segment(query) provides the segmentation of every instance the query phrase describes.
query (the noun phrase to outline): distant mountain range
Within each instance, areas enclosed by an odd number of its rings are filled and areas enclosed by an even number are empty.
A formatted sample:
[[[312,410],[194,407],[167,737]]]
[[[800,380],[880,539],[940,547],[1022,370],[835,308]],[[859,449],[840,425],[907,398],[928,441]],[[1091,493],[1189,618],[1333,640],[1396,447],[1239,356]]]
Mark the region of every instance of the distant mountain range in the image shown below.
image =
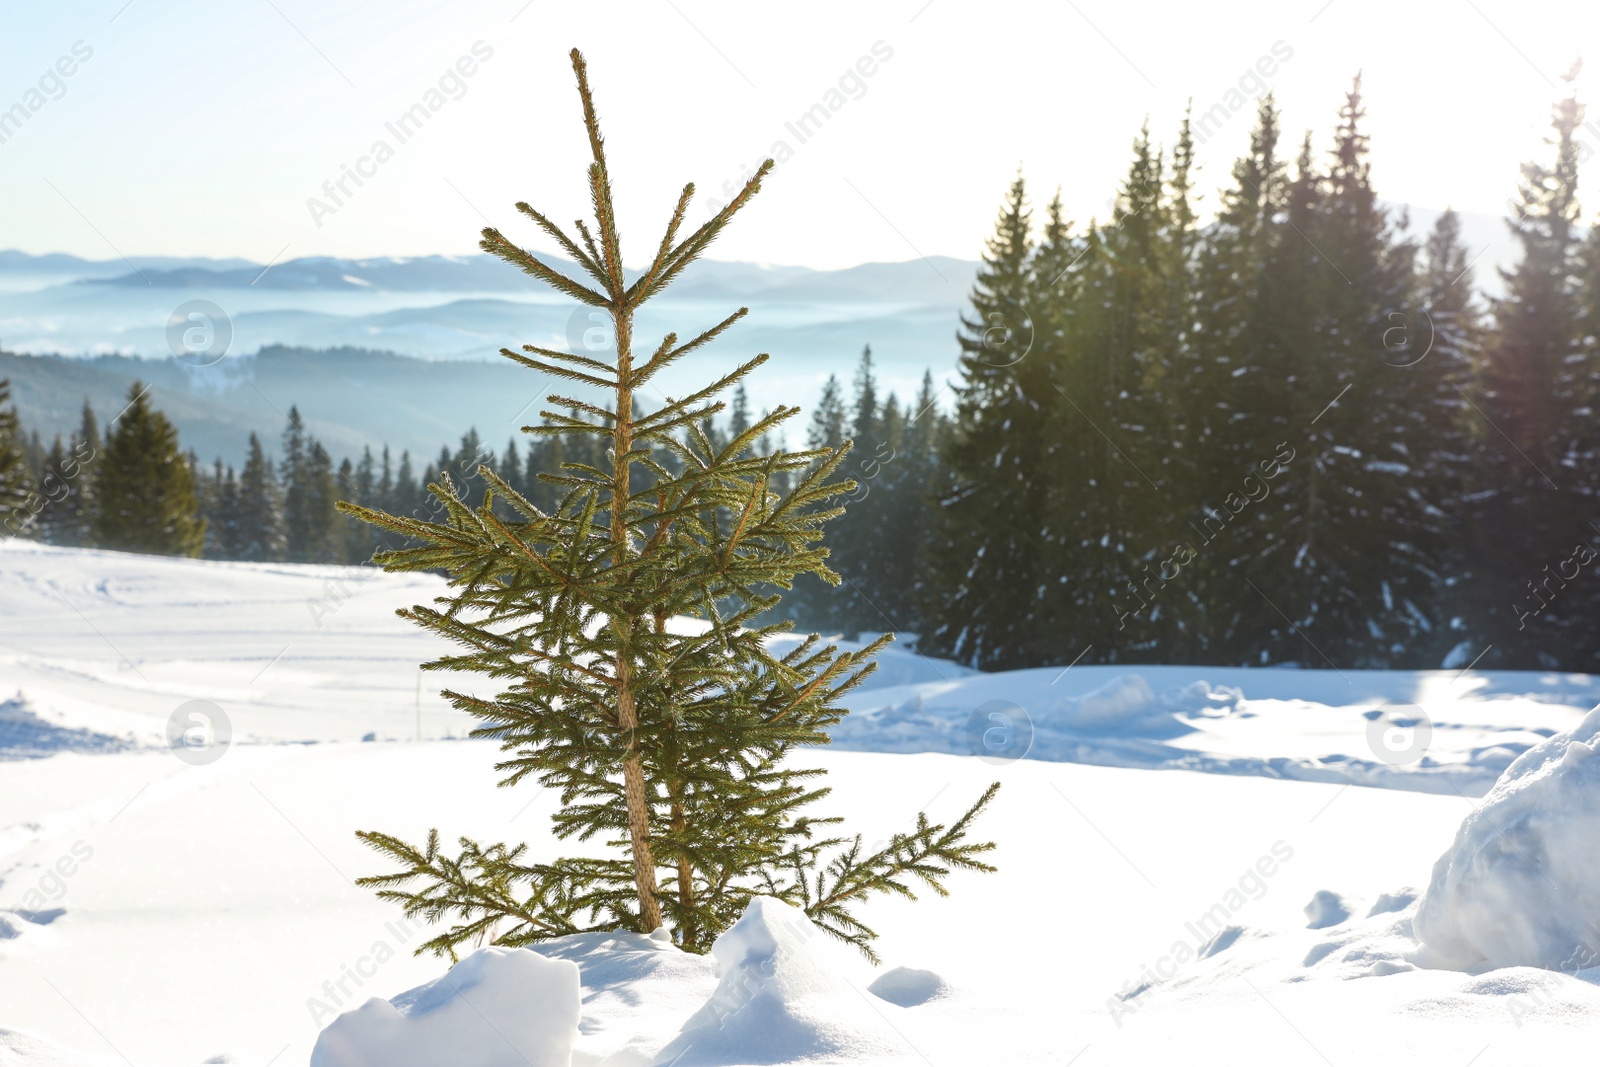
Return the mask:
[[[501,346],[587,347],[603,355],[608,343],[602,319],[499,260],[485,255],[355,259],[306,257],[266,265],[241,259],[154,257],[106,260],[0,251],[0,376],[13,379],[14,398],[29,426],[47,436],[72,430],[85,395],[106,418],[117,412],[132,380],[144,379],[200,456],[239,460],[252,429],[274,444],[288,406],[296,404],[335,457],[381,442],[428,457],[472,426],[497,448],[514,426],[533,419],[551,382],[496,357]],[[639,335],[644,345],[671,330],[688,337],[745,304],[752,313],[712,347],[686,360],[657,386],[669,395],[759,351],[773,356],[750,382],[756,409],[795,402],[810,406],[830,373],[848,381],[864,345],[872,345],[881,389],[909,398],[926,369],[945,382],[956,367],[955,333],[978,267],[977,262],[934,257],[832,270],[702,260],[640,314]],[[215,366],[197,367],[175,358],[169,330],[175,310],[197,300],[216,305],[232,338]],[[1500,218],[1464,213],[1461,226],[1480,288],[1497,290],[1496,267],[1511,264],[1517,250]],[[1409,231],[1422,237],[1440,212],[1410,206]]]
[[[489,256],[354,259],[304,258],[268,265],[245,261],[149,257],[105,262],[0,251],[0,377],[9,377],[25,422],[46,436],[71,431],[86,395],[103,418],[116,413],[133,379],[153,384],[157,403],[175,419],[187,448],[237,462],[252,429],[274,443],[289,405],[298,406],[335,457],[381,441],[428,457],[473,425],[499,448],[517,420],[536,421],[539,401],[554,383],[496,356],[502,346],[586,347],[601,354],[610,347],[602,316],[555,296],[540,282]],[[814,400],[829,373],[848,379],[864,345],[872,345],[882,388],[909,398],[927,369],[943,380],[955,368],[957,316],[970,291],[978,264],[939,258],[828,271],[704,260],[639,316],[641,344],[674,330],[685,338],[747,305],[752,313],[710,348],[684,361],[656,385],[669,395],[761,350],[773,358],[750,382],[756,408]],[[217,360],[175,357],[168,329],[175,311],[197,300],[219,307],[223,322],[205,324],[232,334],[225,356]]]
[[[136,379],[151,387],[151,400],[177,424],[183,448],[194,450],[207,463],[217,456],[237,465],[244,456],[249,433],[257,432],[269,450],[275,452],[289,408],[296,405],[333,459],[358,458],[363,447],[390,443],[397,463],[402,450],[409,450],[419,470],[447,442],[453,447],[468,427],[476,427],[491,447],[500,451],[519,426],[536,421],[550,383],[506,360],[439,362],[359,349],[309,350],[271,346],[253,355],[231,357],[212,367],[191,367],[174,359],[146,360],[118,355],[71,359],[0,352],[0,379],[9,378],[26,430],[38,429],[47,442],[54,433],[67,434],[78,425],[82,405],[87,398],[103,425],[120,412]]]

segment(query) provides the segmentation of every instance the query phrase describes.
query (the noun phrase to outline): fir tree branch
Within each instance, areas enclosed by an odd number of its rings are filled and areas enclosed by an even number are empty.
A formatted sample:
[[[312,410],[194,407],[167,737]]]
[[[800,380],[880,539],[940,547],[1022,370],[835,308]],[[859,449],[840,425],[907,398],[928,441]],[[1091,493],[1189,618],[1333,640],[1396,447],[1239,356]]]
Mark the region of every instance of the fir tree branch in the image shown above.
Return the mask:
[[[695,191],[695,184],[691,182],[684,186],[654,258],[650,266],[630,289],[628,296],[632,307],[642,303],[648,296],[635,298],[636,293],[653,293],[655,289],[653,284],[668,254],[673,241],[686,216],[687,209]]]
[[[565,294],[586,305],[603,307],[608,305],[607,298],[560,273],[512,243],[491,226],[481,232],[480,248],[485,252],[511,262]]]
[[[710,343],[730,327],[748,314],[748,307],[742,307],[728,317],[683,345],[676,347],[677,333],[669,333],[649,360],[638,369],[630,383],[634,388],[642,385],[657,373],[682,357]]]
[[[554,363],[539,360],[502,348],[500,354],[527,367],[555,376],[593,386],[602,389],[614,389],[616,385],[615,381],[605,379]]]
[[[849,915],[846,904],[885,892],[915,900],[914,883],[919,883],[941,896],[949,895],[944,880],[956,869],[991,872],[997,869],[976,857],[995,849],[994,842],[966,840],[972,821],[986,808],[1001,787],[997,781],[951,826],[929,823],[924,813],[919,813],[915,832],[895,835],[882,850],[862,857],[859,837],[815,876],[805,911],[822,928],[861,950],[872,962],[879,962],[867,942],[876,936]],[[803,884],[805,871],[803,867],[796,873]]]
[[[770,157],[762,163],[755,174],[726,206],[670,252],[660,271],[654,278],[649,289],[628,293],[628,304],[637,306],[671,283],[683,269],[693,262],[720,233],[732,218],[760,188],[762,181],[776,165]]]
[[[531,218],[550,236],[558,242],[569,255],[593,277],[603,285],[609,280],[597,261],[581,249],[557,226],[545,216],[526,203],[520,201],[515,204],[516,209]]]

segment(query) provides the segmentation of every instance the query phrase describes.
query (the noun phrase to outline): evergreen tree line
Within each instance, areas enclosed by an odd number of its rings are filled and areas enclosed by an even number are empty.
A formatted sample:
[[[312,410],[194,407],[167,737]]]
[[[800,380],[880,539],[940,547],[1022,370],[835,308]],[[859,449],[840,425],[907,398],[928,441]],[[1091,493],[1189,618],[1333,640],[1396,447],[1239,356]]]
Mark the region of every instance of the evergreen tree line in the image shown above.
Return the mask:
[[[1169,152],[1141,130],[1109,218],[1076,229],[1054,198],[1037,226],[1020,175],[1009,190],[962,325],[956,404],[923,520],[931,530],[916,623],[923,650],[993,669],[1082,662],[1294,663],[1315,668],[1478,666],[1586,669],[1600,667],[1600,576],[1593,573],[1600,530],[1600,226],[1580,231],[1577,195],[1581,107],[1571,98],[1554,107],[1553,161],[1525,164],[1509,226],[1522,254],[1494,299],[1477,297],[1458,217],[1448,212],[1418,241],[1372,188],[1359,77],[1344,99],[1330,152],[1315,152],[1310,135],[1286,153],[1275,103],[1268,96],[1209,225],[1197,225],[1191,130],[1185,119]]]
[[[180,451],[176,427],[151,405],[147,388],[135,382],[127,406],[111,420],[103,436],[94,412],[86,402],[79,429],[64,443],[58,436],[47,451],[35,433],[24,438],[15,409],[0,412],[0,528],[6,535],[38,538],[52,544],[94,546],[138,552],[199,557],[205,542],[207,524],[200,505],[194,463]],[[0,380],[0,406],[9,399],[8,383]]]
[[[1037,221],[1020,175],[1009,189],[961,327],[953,403],[927,374],[915,399],[881,395],[869,347],[849,389],[830,377],[809,417],[808,449],[854,448],[835,476],[858,484],[824,538],[838,587],[803,573],[778,611],[810,630],[915,634],[921,650],[991,669],[1073,662],[1297,663],[1309,667],[1600,668],[1600,580],[1593,573],[1600,526],[1600,227],[1579,226],[1580,104],[1569,98],[1555,105],[1550,160],[1525,164],[1508,224],[1522,254],[1492,299],[1478,293],[1458,217],[1447,211],[1420,240],[1373,190],[1359,78],[1344,98],[1330,151],[1316,152],[1309,134],[1287,151],[1273,99],[1262,100],[1249,143],[1203,226],[1188,121],[1166,151],[1141,130],[1108,218],[1076,227],[1055,196]],[[117,482],[155,485],[106,510],[95,486],[111,481],[77,456],[101,447],[91,411],[78,434],[47,449],[0,419],[0,518],[48,541],[241,559],[365,563],[394,536],[335,512],[336,499],[398,516],[438,519],[428,485],[447,475],[466,501],[483,497],[480,463],[541,509],[556,509],[566,488],[537,476],[603,465],[592,434],[521,434],[496,454],[472,431],[424,466],[382,448],[336,464],[291,410],[276,462],[253,436],[244,469],[173,462],[177,438],[158,413],[137,402],[115,422],[162,455]],[[695,427],[717,448],[757,423],[740,388],[724,417]],[[137,520],[156,532],[123,536],[117,524]],[[752,451],[769,456],[784,442],[763,438]]]
[[[136,383],[129,393],[129,406],[114,419],[103,439],[95,412],[85,402],[80,428],[64,441],[58,436],[46,449],[37,433],[24,434],[15,410],[0,411],[0,519],[7,533],[37,538],[47,543],[231,560],[367,564],[375,551],[393,547],[367,524],[336,512],[340,500],[425,519],[440,507],[426,487],[447,475],[466,496],[481,496],[486,483],[477,470],[484,464],[539,504],[554,507],[559,492],[536,477],[541,470],[559,471],[565,463],[592,464],[601,458],[589,439],[561,434],[531,437],[519,451],[515,437],[501,454],[485,447],[475,428],[464,435],[454,453],[446,446],[432,462],[417,467],[407,451],[395,461],[388,446],[337,462],[308,430],[296,406],[290,408],[275,459],[252,432],[242,469],[217,459],[208,467],[180,448],[175,427],[150,402],[148,388]],[[0,381],[0,406],[9,398],[5,383]]]
[[[596,469],[605,457],[593,435],[556,432],[516,435],[498,452],[487,447],[475,428],[420,468],[405,451],[396,460],[388,446],[364,449],[359,459],[334,460],[291,406],[275,458],[252,433],[242,469],[215,459],[208,467],[180,447],[175,427],[150,402],[149,389],[137,384],[103,439],[95,411],[85,402],[80,430],[45,447],[37,433],[23,434],[14,411],[0,413],[0,473],[0,513],[8,532],[63,546],[95,547],[230,560],[365,564],[378,552],[400,547],[393,534],[334,510],[339,500],[417,520],[439,520],[442,506],[427,487],[447,476],[464,499],[479,500],[489,485],[479,468],[486,468],[541,509],[555,510],[566,489],[539,474],[562,476],[568,465]],[[862,354],[854,401],[847,403],[837,380],[830,378],[809,427],[807,448],[835,449],[849,439],[867,443],[852,475],[862,482],[845,517],[833,524],[845,532],[833,553],[847,580],[841,593],[809,575],[782,613],[817,629],[891,630],[891,618],[913,613],[907,591],[919,590],[922,555],[909,551],[897,528],[915,527],[924,509],[943,422],[929,373],[914,405],[901,405],[893,394],[879,400],[870,348]],[[742,385],[735,389],[725,417],[701,419],[696,429],[718,451],[757,423]],[[762,457],[783,449],[782,436],[761,434],[751,450]],[[774,475],[774,489],[786,492],[794,485],[789,472]]]

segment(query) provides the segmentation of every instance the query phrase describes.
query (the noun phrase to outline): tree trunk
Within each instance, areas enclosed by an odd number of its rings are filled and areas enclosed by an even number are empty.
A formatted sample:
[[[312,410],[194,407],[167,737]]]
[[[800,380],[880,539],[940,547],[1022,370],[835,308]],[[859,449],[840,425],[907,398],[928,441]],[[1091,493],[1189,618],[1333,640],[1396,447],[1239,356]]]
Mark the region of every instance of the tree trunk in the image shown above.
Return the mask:
[[[693,916],[695,901],[693,886],[693,869],[687,853],[680,853],[677,863],[678,899],[685,912],[681,929],[683,950],[698,951],[698,925]],[[671,809],[671,825],[673,830],[680,834],[688,827],[681,800],[674,799]]]
[[[632,685],[632,669],[627,649],[636,620],[615,618],[610,621],[617,630],[620,648],[615,663],[618,724],[626,739],[627,753],[624,763],[624,782],[629,832],[642,931],[648,933],[663,925],[650,838],[650,810],[637,737],[639,721]],[[624,458],[632,448],[632,389],[628,379],[631,374],[631,311],[613,305],[617,361],[618,386],[613,439],[615,481],[611,506],[611,533],[617,566],[625,564],[627,556],[626,510],[630,497],[630,465]]]

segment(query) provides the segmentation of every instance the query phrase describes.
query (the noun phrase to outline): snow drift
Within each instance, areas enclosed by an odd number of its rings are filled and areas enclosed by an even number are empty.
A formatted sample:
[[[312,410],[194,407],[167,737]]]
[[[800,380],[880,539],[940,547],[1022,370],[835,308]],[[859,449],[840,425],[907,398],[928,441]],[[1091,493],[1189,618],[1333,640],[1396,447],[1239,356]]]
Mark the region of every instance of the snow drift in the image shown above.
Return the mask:
[[[688,1020],[681,1032],[656,1055],[654,1066],[701,1067],[756,1063],[877,1061],[907,1055],[910,1051],[885,1017],[888,1012],[905,1010],[875,997],[846,976],[860,965],[845,955],[802,911],[772,897],[752,899],[741,919],[717,938],[711,951],[721,972],[717,988],[705,1005]]]
[[[1531,966],[1575,972],[1600,963],[1600,765],[1600,710],[1597,706],[1574,730],[1551,737],[1515,760],[1477,808],[1463,822],[1451,847],[1438,860],[1415,917],[1415,933],[1429,953],[1429,962],[1457,969]]]
[[[716,1067],[755,1063],[895,1063],[915,1054],[890,1017],[949,994],[949,984],[933,972],[896,967],[868,986],[865,964],[819,929],[802,911],[774,898],[758,897],[711,948],[717,974],[716,987],[658,1053],[628,1034],[640,1024],[677,1007],[705,968],[705,959],[676,950],[666,934],[580,934],[541,943],[539,950],[490,948],[472,953],[439,979],[387,1001],[375,998],[338,1018],[320,1034],[310,1067],[566,1067],[570,1065]]]
[[[387,1001],[373,998],[359,1008],[341,1015],[322,1032],[312,1053],[311,1067],[511,1067],[569,1067],[580,1016],[579,968],[571,962],[549,959],[528,949],[486,948],[468,955],[441,978]]]

